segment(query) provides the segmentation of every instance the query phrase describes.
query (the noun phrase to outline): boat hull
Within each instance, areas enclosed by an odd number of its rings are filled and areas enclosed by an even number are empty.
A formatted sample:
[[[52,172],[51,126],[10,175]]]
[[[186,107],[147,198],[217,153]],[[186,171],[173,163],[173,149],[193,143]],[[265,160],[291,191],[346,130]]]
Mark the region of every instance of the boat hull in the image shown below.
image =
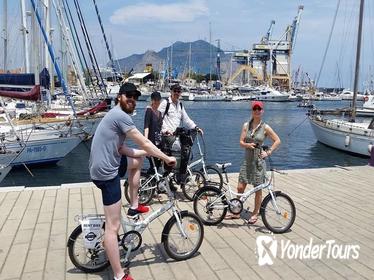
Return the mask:
[[[68,137],[63,137],[56,139],[38,140],[32,141],[28,141],[25,147],[21,147],[19,144],[13,143],[6,146],[7,153],[0,154],[0,165],[4,165],[17,166],[25,164],[30,165],[52,163],[56,163],[62,159],[81,143],[82,139],[78,136],[72,136]]]
[[[310,120],[311,126],[316,137],[318,141],[328,146],[347,152],[363,156],[370,156],[368,146],[374,144],[374,129],[367,129],[366,135],[362,134],[354,133],[354,128],[352,133],[344,130],[338,125],[335,127],[327,127],[325,122],[317,120],[311,117]],[[362,131],[366,131],[363,128]]]

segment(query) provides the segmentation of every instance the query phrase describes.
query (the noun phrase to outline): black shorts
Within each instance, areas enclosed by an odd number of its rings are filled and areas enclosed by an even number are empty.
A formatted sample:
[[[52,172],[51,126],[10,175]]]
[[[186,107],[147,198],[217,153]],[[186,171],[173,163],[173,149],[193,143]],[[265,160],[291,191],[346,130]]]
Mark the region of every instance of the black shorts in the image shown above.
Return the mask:
[[[93,180],[93,182],[100,190],[101,188],[102,195],[102,199],[103,203],[105,206],[109,206],[117,202],[121,199],[121,194],[120,177],[117,175],[116,177],[110,180],[103,181],[99,180]]]

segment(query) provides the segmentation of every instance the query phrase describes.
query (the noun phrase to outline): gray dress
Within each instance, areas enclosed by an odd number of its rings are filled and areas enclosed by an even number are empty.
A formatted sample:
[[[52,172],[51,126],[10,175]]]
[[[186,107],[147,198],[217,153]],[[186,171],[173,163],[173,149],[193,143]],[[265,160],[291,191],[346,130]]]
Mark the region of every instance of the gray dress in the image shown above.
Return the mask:
[[[266,165],[265,160],[260,158],[261,152],[261,148],[256,148],[254,149],[245,149],[245,157],[240,167],[239,180],[240,183],[252,184],[252,185],[256,186],[265,182],[266,178]],[[265,132],[265,127],[266,125],[263,121],[254,133],[251,127],[251,123],[248,124],[248,130],[244,140],[247,143],[258,143],[260,147],[263,143],[266,137]]]

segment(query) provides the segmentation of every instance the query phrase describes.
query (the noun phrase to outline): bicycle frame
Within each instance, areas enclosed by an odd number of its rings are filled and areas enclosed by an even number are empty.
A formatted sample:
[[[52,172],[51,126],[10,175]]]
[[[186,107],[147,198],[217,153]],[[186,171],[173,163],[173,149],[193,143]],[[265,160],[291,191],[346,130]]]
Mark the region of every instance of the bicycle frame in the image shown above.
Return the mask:
[[[200,164],[202,164],[202,167],[204,175],[208,174],[206,169],[205,154],[203,153],[199,139],[199,131],[198,134],[196,137],[196,141],[200,157],[200,158],[194,161],[189,164],[188,164],[187,168],[188,172],[192,173],[191,172],[192,168]]]
[[[226,187],[221,196],[212,202],[213,205],[217,200],[222,198],[222,196],[225,196],[229,198],[229,200],[239,197],[239,200],[243,203],[254,193],[261,190],[266,189],[268,190],[270,195],[272,199],[272,204],[278,214],[280,211],[276,203],[275,202],[275,198],[274,194],[272,190],[273,190],[274,173],[275,169],[271,169],[271,176],[270,180],[251,189],[243,193],[240,193],[233,191],[229,185],[229,181],[226,169],[224,168],[223,167],[222,171],[225,175],[226,182],[223,183]]]
[[[169,200],[166,204],[165,204],[159,209],[151,213],[143,220],[131,221],[126,216],[122,216],[121,222],[122,228],[124,233],[131,231],[136,231],[141,235],[150,223],[171,209],[174,217],[176,218],[178,227],[180,231],[184,238],[187,238],[187,234],[185,232],[182,227],[180,217],[179,219],[178,211],[175,205],[175,201],[174,194],[171,192],[168,178],[165,179],[167,188],[166,188]],[[129,259],[132,248],[132,244],[130,244],[125,257],[125,263]],[[157,172],[157,168],[155,166],[155,174],[158,181],[161,180],[161,175]],[[172,176],[170,173],[167,177]]]
[[[142,185],[143,186],[147,186],[153,179],[156,179],[156,182],[159,182],[161,180],[162,176],[158,171],[153,157],[150,157],[152,162],[154,171],[153,175],[148,178],[145,182],[141,183],[141,185],[140,187],[139,185],[139,190]],[[152,184],[150,188],[142,188],[143,191],[156,188],[158,186],[156,185],[152,186]]]

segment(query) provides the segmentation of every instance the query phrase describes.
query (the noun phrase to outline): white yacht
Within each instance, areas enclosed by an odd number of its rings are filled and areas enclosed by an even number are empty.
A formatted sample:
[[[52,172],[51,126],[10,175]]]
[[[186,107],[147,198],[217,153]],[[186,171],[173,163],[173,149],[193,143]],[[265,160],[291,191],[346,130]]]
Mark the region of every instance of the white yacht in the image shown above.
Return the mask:
[[[256,92],[254,96],[256,100],[268,102],[286,102],[290,101],[289,98],[289,94],[287,93],[279,92],[279,91],[269,87],[263,87],[257,92]]]
[[[356,111],[358,116],[365,116],[374,117],[374,95],[367,95],[369,96],[365,96],[365,101],[362,108],[357,108]]]
[[[206,91],[201,91],[198,93],[194,93],[194,96],[193,101],[204,101],[208,102],[217,101],[225,101],[227,97],[220,93],[210,93]]]
[[[194,101],[195,96],[193,92],[185,91],[184,90],[181,94],[181,99],[185,101]]]
[[[363,105],[363,109],[374,110],[374,95],[368,95],[370,96],[365,96],[365,101]]]
[[[344,89],[340,95],[343,101],[344,100],[353,100],[354,93],[348,89]],[[361,94],[357,94],[357,100],[360,101],[364,101],[365,95]]]

